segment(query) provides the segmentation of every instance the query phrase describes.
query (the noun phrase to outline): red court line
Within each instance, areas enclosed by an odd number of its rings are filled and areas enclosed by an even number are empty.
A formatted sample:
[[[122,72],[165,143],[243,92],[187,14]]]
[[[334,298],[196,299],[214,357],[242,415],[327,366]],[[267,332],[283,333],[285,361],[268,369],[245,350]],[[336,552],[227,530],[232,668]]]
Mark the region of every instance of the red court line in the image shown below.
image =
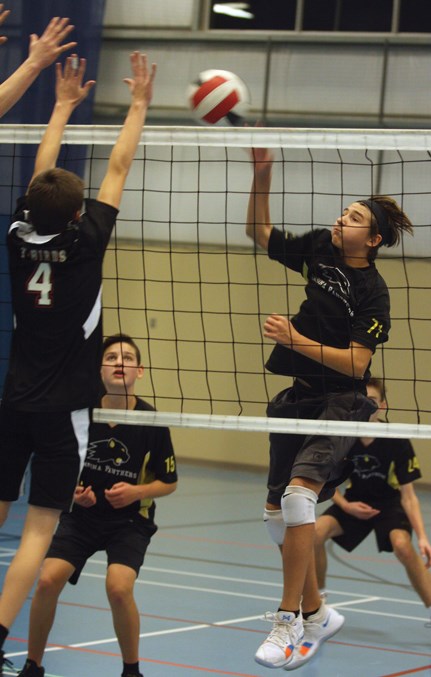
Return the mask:
[[[428,670],[431,668],[431,665],[427,665],[419,668],[415,668],[405,671],[394,673],[393,673],[386,675],[382,675],[382,677],[400,677],[404,675],[410,675]]]
[[[259,675],[248,673],[240,673],[199,666],[152,659],[144,657],[139,657],[139,661],[148,663],[180,668],[181,669],[205,672],[205,673],[230,677],[259,677]],[[59,648],[75,652],[111,657],[122,659],[120,652],[114,652],[104,651],[82,647],[74,647],[67,645],[47,643],[47,647],[54,648]],[[27,640],[15,638],[9,638],[10,640],[22,643],[27,643]]]
[[[348,642],[344,642],[337,640],[328,640],[327,644],[334,644],[353,648],[374,650],[377,651],[382,651],[392,653],[398,653],[404,655],[420,656],[429,658],[431,656],[431,652],[408,651],[408,650],[399,649],[383,647],[379,647],[371,645],[359,644]]]

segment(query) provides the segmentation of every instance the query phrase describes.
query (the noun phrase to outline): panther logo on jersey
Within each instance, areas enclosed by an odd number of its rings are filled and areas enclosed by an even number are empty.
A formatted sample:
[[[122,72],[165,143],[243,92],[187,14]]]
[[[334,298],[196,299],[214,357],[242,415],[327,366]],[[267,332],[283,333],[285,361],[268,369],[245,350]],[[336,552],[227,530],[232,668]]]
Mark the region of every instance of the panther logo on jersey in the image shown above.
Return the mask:
[[[89,446],[87,456],[87,460],[105,464],[112,463],[117,467],[126,464],[130,458],[130,454],[122,442],[114,438],[109,438],[109,439],[94,441]]]
[[[351,291],[351,285],[349,280],[342,270],[334,266],[329,266],[319,262],[314,272],[310,275],[310,279],[312,280],[331,295],[341,300],[345,305],[350,316],[354,317],[354,311],[352,306]]]
[[[359,454],[361,455],[356,455],[351,459],[353,462],[355,467],[354,472],[361,477],[366,477],[371,474],[375,474],[377,470],[381,465],[380,461],[374,456],[366,454]]]

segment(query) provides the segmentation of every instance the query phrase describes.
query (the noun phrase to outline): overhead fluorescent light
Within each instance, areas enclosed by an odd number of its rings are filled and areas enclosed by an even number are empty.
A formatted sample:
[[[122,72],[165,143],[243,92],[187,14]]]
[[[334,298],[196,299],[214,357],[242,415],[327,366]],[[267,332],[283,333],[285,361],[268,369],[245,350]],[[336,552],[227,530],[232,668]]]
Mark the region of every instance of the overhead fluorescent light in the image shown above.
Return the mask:
[[[214,4],[213,9],[213,13],[224,14],[233,17],[237,18],[248,19],[253,19],[254,15],[249,11],[250,7],[249,3],[243,2],[228,2],[226,3],[218,3]]]

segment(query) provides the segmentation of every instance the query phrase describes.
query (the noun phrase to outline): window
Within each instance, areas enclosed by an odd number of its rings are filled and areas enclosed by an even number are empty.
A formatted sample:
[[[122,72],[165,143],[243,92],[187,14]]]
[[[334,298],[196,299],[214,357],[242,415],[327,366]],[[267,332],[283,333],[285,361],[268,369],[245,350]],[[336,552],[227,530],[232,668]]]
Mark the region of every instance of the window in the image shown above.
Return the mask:
[[[402,0],[399,22],[399,32],[422,32],[431,33],[431,19],[430,4],[429,0]]]
[[[296,6],[296,0],[249,0],[245,2],[229,2],[225,0],[212,0],[212,8],[210,25],[211,29],[282,30],[294,30],[295,26]]]
[[[303,30],[324,31],[346,31],[369,32],[387,32],[391,31],[393,0],[304,0]]]
[[[211,13],[210,28],[226,30],[244,30],[291,31],[297,29],[306,31],[388,33],[393,30],[393,18],[398,22],[398,17],[392,16],[399,5],[399,26],[395,26],[395,31],[415,33],[431,33],[431,17],[430,0],[366,0],[289,0],[246,0],[242,1],[226,0],[211,0]],[[296,14],[302,11],[302,17]]]

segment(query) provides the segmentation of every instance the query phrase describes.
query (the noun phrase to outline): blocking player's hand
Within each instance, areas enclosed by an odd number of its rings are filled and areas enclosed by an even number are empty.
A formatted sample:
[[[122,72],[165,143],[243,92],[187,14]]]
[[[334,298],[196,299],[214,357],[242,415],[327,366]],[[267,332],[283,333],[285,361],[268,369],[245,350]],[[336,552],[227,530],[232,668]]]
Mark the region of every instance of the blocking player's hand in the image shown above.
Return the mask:
[[[124,82],[128,85],[134,101],[140,101],[146,103],[147,107],[150,103],[153,95],[153,84],[156,73],[156,64],[153,63],[149,69],[147,56],[135,50],[130,56],[130,60],[133,77],[124,79]]]
[[[77,486],[74,493],[74,502],[83,507],[87,508],[91,507],[96,504],[97,500],[96,496],[91,486],[84,487],[80,486]]]
[[[0,25],[2,25],[10,13],[10,10],[4,10],[3,7],[4,7],[3,3],[0,3]],[[0,36],[0,45],[7,41],[7,37],[5,36]]]
[[[125,507],[138,500],[137,493],[138,489],[136,485],[132,485],[124,482],[121,482],[114,485],[109,489],[105,490],[105,497],[112,507],[116,509]]]
[[[358,519],[365,520],[371,519],[371,518],[376,516],[381,512],[378,510],[365,503],[357,501],[357,502],[351,501],[347,505],[343,505],[343,510],[350,515]]]
[[[86,65],[86,59],[79,58],[77,54],[73,54],[67,58],[63,69],[60,63],[56,63],[56,102],[68,104],[74,108],[86,98],[90,90],[95,84],[94,79],[83,83]]]
[[[35,34],[30,35],[30,43],[28,61],[32,64],[40,71],[50,65],[65,52],[76,46],[77,42],[70,42],[62,44],[69,34],[75,27],[69,23],[69,18],[53,17],[44,32],[40,37]]]

